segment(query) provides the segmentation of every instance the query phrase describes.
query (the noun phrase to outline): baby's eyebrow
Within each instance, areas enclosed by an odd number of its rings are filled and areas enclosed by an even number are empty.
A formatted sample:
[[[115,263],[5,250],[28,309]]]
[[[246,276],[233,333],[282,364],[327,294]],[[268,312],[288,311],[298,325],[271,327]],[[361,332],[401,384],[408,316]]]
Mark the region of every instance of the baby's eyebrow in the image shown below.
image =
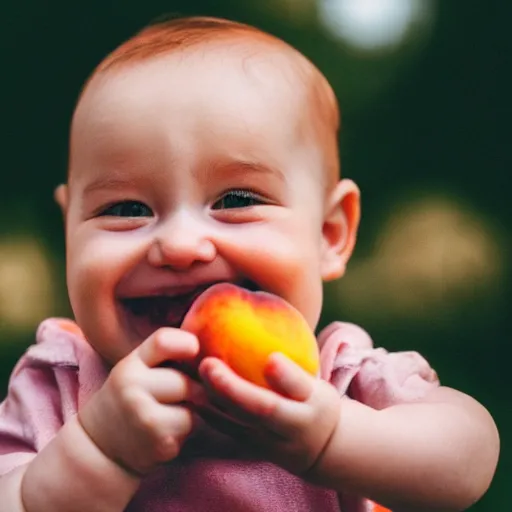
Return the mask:
[[[265,163],[253,160],[229,160],[231,161],[220,163],[216,163],[208,167],[200,169],[193,174],[199,174],[202,178],[207,180],[216,177],[223,177],[227,178],[246,173],[252,173],[273,176],[283,182],[287,182],[284,173],[278,168]],[[110,173],[99,176],[84,187],[84,195],[100,191],[116,190],[120,188],[141,186],[151,180],[150,175],[140,176],[123,173]]]
[[[99,177],[91,182],[85,186],[84,190],[84,194],[89,194],[101,190],[113,190],[119,188],[125,187],[128,185],[134,185],[133,177],[129,178],[128,176],[119,176],[105,175]]]
[[[284,182],[286,181],[284,173],[277,167],[255,160],[232,160],[226,163],[217,163],[211,166],[209,169],[205,170],[205,174],[210,175],[210,174],[221,175],[225,174],[228,177],[237,174],[246,172],[273,176]]]

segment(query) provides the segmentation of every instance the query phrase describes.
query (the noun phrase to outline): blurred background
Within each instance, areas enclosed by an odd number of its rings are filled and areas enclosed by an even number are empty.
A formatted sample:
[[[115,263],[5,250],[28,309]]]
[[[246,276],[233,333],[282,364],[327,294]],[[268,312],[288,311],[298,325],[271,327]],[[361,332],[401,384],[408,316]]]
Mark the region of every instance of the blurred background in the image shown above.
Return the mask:
[[[311,58],[328,77],[338,96],[343,112],[341,142],[343,174],[357,181],[363,192],[363,215],[358,246],[345,278],[326,288],[326,303],[322,324],[337,318],[362,324],[380,345],[390,350],[420,350],[437,370],[443,382],[473,395],[490,409],[502,433],[502,455],[498,473],[489,493],[472,511],[511,511],[512,455],[508,432],[512,432],[510,362],[511,332],[508,307],[512,302],[510,223],[512,216],[509,187],[511,167],[510,135],[511,93],[510,73],[512,4],[506,1],[364,0],[132,0],[72,2],[6,1],[2,7],[4,21],[0,35],[2,51],[2,169],[0,173],[0,202],[5,212],[0,218],[0,397],[5,395],[11,367],[33,339],[38,322],[49,315],[70,315],[65,286],[64,244],[60,214],[52,199],[53,188],[66,177],[68,124],[81,85],[96,64],[118,44],[161,14],[222,16],[253,24],[285,39]]]

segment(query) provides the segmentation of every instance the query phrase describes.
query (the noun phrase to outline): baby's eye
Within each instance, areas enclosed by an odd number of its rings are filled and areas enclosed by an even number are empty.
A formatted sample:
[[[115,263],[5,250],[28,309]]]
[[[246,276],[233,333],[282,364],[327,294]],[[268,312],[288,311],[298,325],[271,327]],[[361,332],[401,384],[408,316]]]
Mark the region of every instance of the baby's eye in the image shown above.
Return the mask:
[[[218,200],[213,204],[212,208],[213,210],[228,209],[244,208],[264,203],[264,202],[258,195],[253,192],[245,190],[231,190],[226,193]]]
[[[127,217],[148,217],[153,216],[152,210],[146,205],[138,201],[124,201],[112,205],[107,208],[100,213],[100,216]]]

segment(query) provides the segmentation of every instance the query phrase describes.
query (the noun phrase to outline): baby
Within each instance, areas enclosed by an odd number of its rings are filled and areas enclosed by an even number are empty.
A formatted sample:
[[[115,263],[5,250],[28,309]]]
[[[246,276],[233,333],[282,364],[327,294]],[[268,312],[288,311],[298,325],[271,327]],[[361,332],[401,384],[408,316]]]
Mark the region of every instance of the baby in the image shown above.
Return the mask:
[[[373,347],[368,335],[354,324],[334,323],[320,333],[321,375],[315,378],[278,353],[270,357],[265,371],[272,390],[246,382],[217,358],[204,359],[195,378],[181,371],[176,363],[193,359],[200,350],[197,337],[179,328],[193,300],[212,283],[229,282],[279,295],[300,311],[314,331],[322,308],[322,282],[342,277],[354,247],[359,219],[359,192],[352,180],[339,180],[337,137],[339,116],[335,97],[325,78],[305,57],[279,39],[249,26],[213,18],[187,18],[153,25],[126,42],[100,64],[82,92],[72,120],[68,182],[55,192],[65,218],[69,296],[76,321],[49,318],[39,328],[36,341],[13,371],[8,396],[0,407],[0,492],[2,509],[10,512],[83,511],[361,512],[389,508],[394,511],[465,510],[485,493],[495,472],[500,444],[493,420],[482,406],[460,392],[440,386],[436,374],[417,352],[391,354]]]

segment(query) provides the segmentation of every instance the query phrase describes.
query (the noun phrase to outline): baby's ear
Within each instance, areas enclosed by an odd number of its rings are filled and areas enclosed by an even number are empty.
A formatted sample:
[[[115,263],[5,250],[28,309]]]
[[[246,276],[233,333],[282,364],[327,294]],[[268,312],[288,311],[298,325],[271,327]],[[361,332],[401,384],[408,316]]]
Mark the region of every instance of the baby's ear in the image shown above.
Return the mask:
[[[327,199],[326,207],[322,231],[322,250],[321,271],[322,279],[328,281],[341,277],[345,271],[346,265],[352,254],[355,244],[360,218],[360,193],[356,184],[350,180],[344,178],[336,186]]]
[[[63,215],[65,218],[67,212],[68,204],[68,186],[65,184],[61,184],[54,190],[54,198],[57,203],[60,207]]]

